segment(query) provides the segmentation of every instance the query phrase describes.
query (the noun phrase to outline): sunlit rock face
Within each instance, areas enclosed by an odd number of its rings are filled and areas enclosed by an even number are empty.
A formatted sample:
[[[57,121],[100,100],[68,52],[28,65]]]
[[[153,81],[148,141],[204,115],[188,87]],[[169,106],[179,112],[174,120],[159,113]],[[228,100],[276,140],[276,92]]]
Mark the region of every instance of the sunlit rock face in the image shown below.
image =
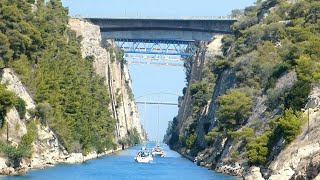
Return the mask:
[[[135,128],[141,135],[142,130],[137,108],[137,106],[133,98],[131,90],[131,81],[128,68],[126,64],[121,65],[117,58],[116,53],[113,49],[115,49],[115,46],[113,42],[109,40],[102,39],[99,27],[88,22],[84,20],[78,19],[70,19],[69,24],[70,28],[75,31],[78,36],[82,38],[81,45],[82,57],[94,56],[94,60],[93,65],[95,69],[97,74],[106,79],[105,84],[108,89],[110,94],[111,102],[110,110],[112,111],[113,116],[117,121],[116,132],[115,136],[117,140],[125,137],[129,132]],[[116,102],[119,97],[123,100],[120,102]]]
[[[278,178],[287,179],[315,179],[320,172],[320,138],[319,134],[320,130],[320,123],[319,98],[320,91],[319,87],[314,87],[309,97],[309,101],[306,106],[307,106],[304,114],[306,118],[309,116],[309,123],[305,123],[299,136],[279,154],[277,158],[273,161],[269,167],[272,171],[272,176],[271,174],[270,179],[280,179]]]

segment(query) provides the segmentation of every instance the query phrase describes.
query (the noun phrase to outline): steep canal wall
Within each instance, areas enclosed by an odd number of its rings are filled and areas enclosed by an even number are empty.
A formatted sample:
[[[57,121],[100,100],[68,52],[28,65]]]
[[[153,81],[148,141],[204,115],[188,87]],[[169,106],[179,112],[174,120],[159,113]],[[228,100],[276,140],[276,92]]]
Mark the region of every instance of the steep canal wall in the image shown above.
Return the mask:
[[[105,86],[109,93],[110,103],[109,108],[111,113],[110,116],[115,121],[114,134],[112,139],[114,146],[99,153],[95,150],[90,150],[87,152],[82,152],[78,149],[71,152],[66,149],[55,131],[45,124],[35,123],[35,127],[31,130],[37,135],[31,143],[31,154],[27,157],[22,157],[18,155],[20,159],[16,167],[14,167],[9,163],[9,158],[15,158],[15,157],[0,156],[0,174],[5,175],[11,175],[24,174],[31,168],[43,169],[58,163],[78,163],[105,155],[121,149],[122,143],[128,146],[133,137],[142,139],[142,127],[140,122],[136,104],[131,89],[131,81],[128,70],[127,65],[121,62],[122,57],[121,53],[115,46],[112,41],[102,40],[100,32],[98,27],[88,22],[77,19],[69,19],[69,28],[74,31],[81,40],[81,51],[82,57],[92,61],[96,75],[103,78]],[[26,136],[30,129],[28,129],[30,122],[35,122],[34,112],[39,110],[34,98],[23,83],[18,75],[13,68],[3,68],[1,71],[1,84],[4,84],[7,90],[13,93],[25,102],[26,113],[24,118],[20,117],[19,112],[16,107],[11,107],[5,115],[5,125],[0,131],[0,137],[2,142],[9,142],[11,147],[19,148],[19,145]],[[102,130],[107,131],[108,129]]]
[[[288,14],[295,13],[303,4],[305,9],[312,9],[306,1],[277,1],[267,0],[247,8],[241,18],[233,25],[234,35],[215,36],[212,42],[199,47],[198,52],[186,67],[187,85],[183,90],[184,94],[178,115],[174,118],[167,132],[165,141],[175,150],[194,160],[197,164],[219,172],[241,177],[245,179],[316,179],[320,177],[319,166],[320,162],[319,157],[319,111],[320,106],[319,85],[315,72],[320,69],[315,56],[309,56],[300,46],[304,47],[303,43],[311,43],[311,39],[301,41],[299,47],[295,50],[291,49],[291,45],[295,46],[297,36],[290,34],[294,28],[302,28],[295,32],[307,31],[304,25],[309,24],[306,22],[296,25],[297,19],[307,17],[308,13],[295,16]],[[313,32],[308,35],[314,37],[319,36],[319,32]],[[301,50],[295,57],[288,55],[297,51]],[[311,49],[318,53],[320,45]],[[310,63],[308,73],[304,63]],[[302,60],[305,56],[309,58]],[[313,26],[315,22],[309,25]],[[278,19],[274,19],[277,15]]]
[[[116,46],[112,40],[102,39],[99,27],[87,21],[79,19],[69,19],[69,23],[70,29],[75,31],[77,35],[82,38],[81,45],[82,56],[86,57],[90,56],[94,57],[93,65],[98,75],[105,78],[106,85],[109,91],[111,99],[110,109],[112,112],[113,118],[115,118],[117,122],[116,129],[116,138],[119,140],[126,137],[130,131],[136,130],[141,135],[142,129],[137,108],[132,91],[131,80],[127,64],[122,61],[121,63],[123,54]]]

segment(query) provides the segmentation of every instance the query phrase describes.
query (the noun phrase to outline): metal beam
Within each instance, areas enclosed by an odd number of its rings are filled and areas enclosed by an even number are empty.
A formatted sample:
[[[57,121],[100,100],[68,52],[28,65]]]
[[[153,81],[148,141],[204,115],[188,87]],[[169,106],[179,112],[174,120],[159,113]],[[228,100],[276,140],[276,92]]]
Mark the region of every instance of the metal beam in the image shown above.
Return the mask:
[[[183,64],[179,64],[165,63],[159,63],[149,62],[151,63],[147,62],[131,62],[127,64],[140,65],[147,65],[162,66],[167,66],[180,67],[184,67],[184,66]]]
[[[152,43],[169,44],[188,44],[196,42],[193,40],[169,40],[153,39],[114,39],[115,41],[128,42],[135,42]]]
[[[184,60],[182,57],[178,56],[159,55],[152,55],[134,54],[125,54],[124,56],[124,60],[128,63],[126,64],[134,64],[147,65],[166,66],[177,66],[184,67]]]
[[[162,105],[180,105],[178,103],[170,102],[160,102],[146,101],[148,102],[142,101],[136,101],[137,104],[146,104],[159,105],[157,104]]]
[[[141,54],[162,55],[169,55],[185,57],[191,56],[193,55],[194,45],[195,41],[183,40],[167,40],[147,39],[115,39],[117,46],[123,50],[125,54]]]

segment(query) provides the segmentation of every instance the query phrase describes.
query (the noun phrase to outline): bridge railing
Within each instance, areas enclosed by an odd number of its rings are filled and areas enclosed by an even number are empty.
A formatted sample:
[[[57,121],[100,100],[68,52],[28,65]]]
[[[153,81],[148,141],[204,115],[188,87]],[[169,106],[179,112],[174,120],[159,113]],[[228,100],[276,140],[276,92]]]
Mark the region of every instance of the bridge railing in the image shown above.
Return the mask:
[[[92,16],[88,16],[76,15],[71,18],[75,18],[92,19],[135,19],[142,20],[146,19],[159,20],[237,20],[237,18],[233,16],[182,16],[172,17],[168,17],[162,16],[164,17],[143,16],[126,16],[110,17]]]

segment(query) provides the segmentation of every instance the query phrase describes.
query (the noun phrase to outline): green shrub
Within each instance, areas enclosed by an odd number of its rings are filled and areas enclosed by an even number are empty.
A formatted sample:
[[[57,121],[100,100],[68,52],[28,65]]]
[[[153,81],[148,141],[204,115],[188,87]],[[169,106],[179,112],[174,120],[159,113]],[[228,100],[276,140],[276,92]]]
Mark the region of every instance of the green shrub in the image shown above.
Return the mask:
[[[22,146],[15,147],[7,144],[1,143],[0,144],[0,152],[4,154],[8,159],[9,166],[15,168],[19,167],[20,165],[20,163],[23,157],[26,157],[30,152],[26,147]]]
[[[218,74],[222,73],[224,70],[229,69],[232,65],[232,61],[231,63],[230,59],[225,58],[221,57],[216,59],[215,59],[211,61],[209,65],[213,73]]]
[[[263,165],[265,164],[267,160],[268,150],[268,144],[271,133],[270,131],[266,131],[265,133],[259,136],[252,141],[247,144],[246,147],[246,152],[245,154],[247,158],[249,163],[255,165]]]
[[[197,135],[195,134],[191,134],[186,138],[185,143],[187,149],[192,149],[195,143],[196,143]]]
[[[304,106],[307,102],[308,96],[310,94],[311,90],[311,83],[307,81],[298,80],[285,97],[285,108],[291,108],[294,110],[299,110],[304,107]]]
[[[26,110],[26,104],[24,100],[19,97],[18,96],[16,103],[15,102],[15,107],[17,110],[19,114],[20,118],[20,119],[24,119],[25,118]]]
[[[296,137],[301,131],[302,119],[302,113],[297,111],[295,112],[291,109],[286,109],[284,112],[284,113],[280,119],[279,120],[279,126],[286,142],[288,144],[293,141]]]
[[[231,129],[232,130],[239,126],[243,124],[249,116],[252,105],[252,101],[250,97],[248,97],[243,93],[237,90],[231,90],[226,94],[218,97],[216,103],[220,106],[217,113],[219,123],[224,127],[227,129]]]
[[[211,129],[207,135],[205,135],[205,140],[209,143],[211,143],[215,140],[213,139],[221,138],[223,136],[223,132],[220,131],[219,128],[216,127],[216,128]]]
[[[10,108],[14,105],[16,101],[16,97],[14,93],[5,89],[5,86],[4,86],[0,84],[0,128],[2,128],[4,123],[6,114],[9,109]]]
[[[35,109],[30,111],[32,117],[39,119],[42,125],[47,125],[48,121],[49,122],[53,115],[53,109],[49,103],[45,102],[41,103],[39,103],[37,104]]]
[[[27,132],[26,134],[22,136],[21,143],[20,141],[19,147],[23,147],[27,149],[27,150],[31,152],[32,148],[32,144],[33,142],[37,137],[38,136],[37,131],[37,121],[33,120],[29,120],[31,121],[28,121],[27,128]],[[31,154],[32,153],[28,154],[31,155]]]
[[[198,115],[199,113],[204,107],[207,103],[209,99],[209,97],[208,90],[209,92],[208,84],[204,82],[200,81],[201,82],[197,82],[191,85],[190,90],[192,97],[193,102],[192,100],[193,113],[194,115]]]
[[[240,161],[241,159],[240,160],[240,155],[238,151],[233,151],[230,153],[231,161],[231,162],[235,163]]]
[[[251,128],[243,128],[243,129],[236,131],[229,131],[228,134],[229,135],[237,140],[241,140],[245,142],[246,143],[252,141],[254,138],[254,134],[255,136],[254,130]]]
[[[140,135],[135,127],[134,129],[129,131],[129,133],[125,136],[127,137],[125,137],[118,142],[119,144],[123,144],[130,147],[141,143]]]

